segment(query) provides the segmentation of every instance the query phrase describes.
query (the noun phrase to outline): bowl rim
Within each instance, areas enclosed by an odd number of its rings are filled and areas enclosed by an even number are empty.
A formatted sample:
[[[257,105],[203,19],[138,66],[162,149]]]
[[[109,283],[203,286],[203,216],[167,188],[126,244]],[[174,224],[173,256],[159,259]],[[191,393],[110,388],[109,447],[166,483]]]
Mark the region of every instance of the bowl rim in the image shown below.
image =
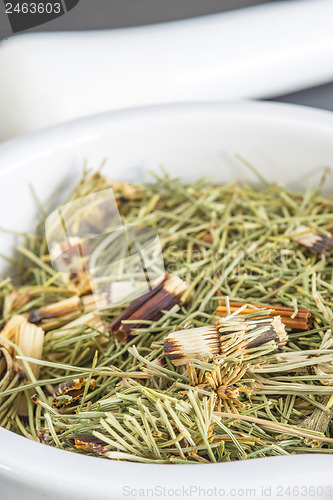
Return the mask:
[[[257,120],[263,120],[276,123],[277,120],[307,128],[315,128],[324,132],[331,132],[333,125],[333,112],[316,108],[286,103],[250,100],[239,100],[237,101],[207,101],[183,103],[160,104],[105,112],[80,118],[10,139],[0,143],[0,159],[1,163],[0,176],[5,175],[11,170],[21,167],[27,156],[31,159],[49,155],[50,150],[64,144],[69,147],[77,141],[82,140],[82,136],[88,141],[93,141],[97,133],[102,134],[107,123],[111,124],[125,120],[139,121],[143,118],[152,120],[156,116],[165,118],[180,115],[199,115],[220,114],[244,117],[253,117]],[[88,133],[92,127],[95,134]]]

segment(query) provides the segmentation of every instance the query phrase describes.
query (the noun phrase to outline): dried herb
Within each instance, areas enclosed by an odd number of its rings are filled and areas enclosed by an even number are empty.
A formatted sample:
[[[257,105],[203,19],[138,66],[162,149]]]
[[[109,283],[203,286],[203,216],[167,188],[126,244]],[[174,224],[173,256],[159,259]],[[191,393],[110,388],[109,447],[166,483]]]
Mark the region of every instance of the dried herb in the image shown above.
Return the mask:
[[[129,226],[138,224],[155,228],[158,232],[169,279],[181,287],[167,296],[163,291],[166,281],[151,292],[129,304],[98,312],[86,273],[61,274],[52,267],[44,232],[44,213],[37,234],[26,234],[16,263],[22,284],[15,286],[7,276],[0,280],[0,426],[48,445],[79,453],[87,453],[106,458],[144,463],[206,463],[310,452],[333,454],[333,439],[330,426],[333,385],[333,302],[333,255],[331,243],[333,228],[333,199],[322,195],[319,189],[298,193],[264,182],[264,189],[243,184],[215,185],[203,179],[189,186],[165,174],[145,184],[113,183],[117,204],[124,224]],[[66,202],[109,188],[112,184],[98,172],[92,175],[87,171]],[[94,221],[88,212],[83,228],[93,236],[103,227],[103,210]],[[187,344],[185,365],[176,363],[171,354],[179,352],[179,344],[170,343],[170,338]],[[43,353],[39,350],[43,336]]]
[[[299,309],[298,307],[296,311],[293,307],[277,306],[272,308],[268,305],[256,304],[252,304],[258,309],[271,309],[270,316],[280,316],[282,322],[285,326],[295,330],[304,331],[310,329],[312,321],[311,312],[307,309]],[[217,309],[216,315],[220,316],[227,316],[228,310],[226,303],[223,299]],[[230,313],[236,312],[239,308],[245,305],[243,302],[229,302]],[[242,311],[242,314],[250,314],[255,310],[249,305]]]

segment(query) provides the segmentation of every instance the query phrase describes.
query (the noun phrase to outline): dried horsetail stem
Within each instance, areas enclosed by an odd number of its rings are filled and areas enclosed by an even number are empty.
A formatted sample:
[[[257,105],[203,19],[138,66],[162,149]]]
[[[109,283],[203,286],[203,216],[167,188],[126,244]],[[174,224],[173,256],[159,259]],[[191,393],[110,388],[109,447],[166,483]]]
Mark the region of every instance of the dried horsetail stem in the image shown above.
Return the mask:
[[[280,316],[273,317],[265,317],[261,319],[251,319],[243,321],[236,317],[224,318],[218,321],[216,325],[220,334],[221,350],[221,354],[232,356],[242,355],[247,351],[259,347],[274,340],[275,345],[272,350],[277,347],[281,348],[287,343],[288,337]]]
[[[323,398],[322,403],[326,408],[326,411],[320,408],[316,408],[311,415],[306,418],[298,427],[304,429],[321,433],[325,435],[330,422],[333,417],[333,396],[327,396]],[[308,446],[310,446],[314,448],[322,446],[324,444],[322,441],[314,439],[306,438],[304,442]]]
[[[82,312],[83,307],[80,299],[77,295],[53,304],[47,305],[31,311],[27,314],[27,318],[30,323],[38,324],[39,326],[43,326],[45,330],[54,329],[62,325],[66,321],[68,322],[78,317]],[[50,322],[45,322],[45,320],[54,319],[59,318],[59,320]]]
[[[246,357],[249,351],[264,345],[271,343],[271,351],[286,344],[288,337],[283,324],[279,316],[269,317],[270,310],[264,310],[260,313],[267,316],[260,319],[257,318],[253,319],[253,315],[241,315],[242,307],[235,313],[240,314],[237,316],[231,315],[220,320],[214,325],[172,332],[167,336],[164,351],[167,358],[176,366],[186,364],[192,359],[197,359],[202,360],[204,356],[209,355],[215,356],[220,355],[239,357]]]
[[[45,333],[43,329],[27,322],[21,324],[17,332],[15,343],[26,357],[30,357],[38,360],[42,359],[44,340],[44,335]],[[25,416],[28,414],[27,405],[23,393],[20,398],[17,411],[19,415]],[[40,366],[36,364],[31,364],[29,363],[31,371],[36,379],[39,379]],[[22,360],[18,360],[18,366],[29,380],[29,374],[25,372],[25,368]],[[34,392],[30,389],[29,391],[30,395]]]
[[[34,358],[40,360],[42,359],[44,340],[44,335],[45,333],[43,329],[27,322],[22,324],[18,327],[15,343],[20,349],[24,356]],[[38,379],[40,370],[40,366],[36,364],[31,364],[30,366],[33,373],[36,379]],[[18,363],[23,372],[24,370],[24,366],[21,360],[19,360]]]
[[[312,322],[312,317],[311,312],[307,309],[298,309],[297,313],[294,317],[295,311],[293,307],[273,306],[258,304],[247,305],[248,306],[239,314],[252,314],[254,309],[271,309],[270,316],[280,316],[283,324],[288,327],[294,330],[304,331],[310,329]],[[222,299],[216,313],[219,316],[228,316],[228,310],[226,301]],[[231,313],[233,313],[246,304],[243,302],[230,302],[229,304]]]
[[[4,327],[1,332],[2,336],[9,340],[11,342],[16,343],[20,326],[23,325],[27,324],[27,321],[25,317],[21,315],[16,315],[11,318],[11,319],[7,321]],[[14,351],[14,350],[12,346],[6,345],[5,347],[12,356]]]
[[[104,454],[108,451],[106,446],[104,442],[96,437],[91,435],[92,436],[85,436],[75,437],[74,440],[74,445],[76,449],[90,453]]]
[[[54,393],[52,397],[52,405],[58,408],[62,408],[79,400],[80,400],[84,392],[85,386],[87,382],[88,378],[79,378],[77,379],[70,380],[59,385],[57,389]],[[89,389],[93,390],[96,385],[96,379],[89,379]]]
[[[31,294],[31,307],[17,300],[7,314],[2,311],[2,327],[11,316],[24,307],[25,311],[50,303],[49,294],[54,302],[74,294],[79,295],[83,306],[82,317],[46,335],[42,373],[38,382],[47,399],[61,383],[66,383],[69,377],[86,377],[97,345],[107,342],[100,351],[100,365],[96,370],[96,388],[79,409],[75,404],[62,405],[59,398],[60,410],[52,412],[42,397],[34,421],[17,418],[17,401],[0,412],[0,425],[25,435],[33,435],[34,426],[38,439],[54,446],[100,455],[105,458],[153,463],[227,461],[250,457],[305,453],[304,438],[317,435],[297,426],[321,404],[308,396],[329,394],[331,389],[320,384],[331,384],[333,379],[329,358],[333,346],[321,342],[323,332],[331,326],[332,254],[304,255],[306,248],[289,238],[298,220],[310,227],[325,227],[325,235],[333,231],[332,200],[308,191],[305,195],[293,193],[275,185],[262,192],[245,185],[215,186],[201,183],[187,187],[177,180],[166,177],[153,183],[139,186],[139,193],[125,196],[114,188],[119,208],[124,224],[142,223],[158,227],[166,264],[172,263],[173,272],[190,284],[194,301],[168,317],[168,321],[141,325],[145,332],[137,343],[141,366],[138,372],[137,359],[128,347],[122,347],[109,336],[107,322],[97,328],[106,330],[100,336],[95,326],[102,320],[88,286],[87,276],[67,275],[66,288],[59,277],[42,269],[49,258],[42,239],[27,240],[31,253],[40,256],[41,272],[35,266],[22,266],[23,287],[15,290],[21,294],[25,287]],[[286,356],[276,351],[266,357],[276,346],[275,339],[257,348],[239,350],[239,357],[229,360],[223,355],[214,360],[223,366],[235,363],[248,368],[241,381],[229,380],[221,372],[221,380],[206,376],[208,362],[198,361],[192,363],[199,373],[205,368],[204,375],[191,385],[184,369],[164,364],[160,358],[166,335],[181,325],[201,326],[219,319],[209,319],[222,297],[229,295],[252,304],[269,302],[273,296],[281,297],[281,303],[308,307],[313,317],[313,331],[291,333]],[[0,399],[27,393],[25,380],[12,381],[7,369],[6,378],[0,378]],[[112,185],[96,175],[76,187],[75,198]],[[232,413],[209,421],[209,397],[213,409],[215,400]],[[295,439],[276,442],[276,434],[291,427],[296,428]],[[246,253],[237,266],[233,260],[233,243],[238,254],[243,247],[256,258],[249,260]],[[4,305],[13,288],[0,281],[0,302]],[[322,436],[325,445],[319,452],[332,454],[333,440]],[[209,301],[201,301],[211,290],[211,285],[219,275],[221,279]],[[268,389],[258,390],[260,369],[268,368],[261,378],[266,380]],[[308,366],[310,353],[298,355],[307,348],[320,358]],[[249,399],[237,391],[248,386],[255,390]],[[113,319],[121,314],[123,306],[112,310]],[[258,371],[253,352],[261,352]],[[216,263],[211,258],[221,251],[224,257]],[[263,315],[252,310],[252,321]],[[60,394],[65,404],[71,395]],[[110,422],[106,416],[109,412],[116,418]],[[43,329],[53,321],[43,320]],[[184,388],[194,398],[184,397]],[[134,380],[146,376],[144,383]],[[313,294],[318,289],[320,302]],[[84,441],[95,444],[89,448]],[[96,222],[89,217],[90,226]],[[145,397],[148,389],[151,399]],[[127,432],[124,443],[123,429]],[[283,263],[278,270],[277,261]],[[221,270],[228,270],[222,277]]]
[[[69,334],[73,334],[74,335],[82,330],[85,326],[101,333],[100,340],[102,343],[108,341],[108,325],[97,313],[91,312],[83,315],[67,324],[63,328],[56,330],[58,331],[48,333],[48,338],[53,340],[61,338]]]
[[[310,252],[314,253],[314,254],[318,253],[323,254],[327,253],[330,247],[333,247],[333,238],[320,233],[316,230],[304,225],[300,225],[294,232],[290,237],[294,241],[308,248]]]
[[[176,366],[185,365],[192,359],[197,359],[202,360],[207,355],[216,355],[220,354],[220,336],[215,326],[211,325],[195,328],[185,330],[180,330],[172,332],[167,336],[164,351],[166,357]]]
[[[187,288],[186,283],[178,277],[174,276],[170,277],[166,276],[164,280],[156,288],[135,300],[112,322],[109,328],[110,333],[113,335],[123,344],[127,343],[136,328],[140,328],[140,320],[157,321],[162,315],[164,310],[170,310],[176,304],[181,303],[181,298]],[[123,321],[131,321],[131,323],[123,323]],[[132,322],[138,320],[137,324]]]
[[[122,325],[122,320],[128,320],[130,316],[140,309],[146,302],[150,300],[162,289],[165,282],[165,278],[162,282],[157,285],[154,289],[132,301],[130,305],[111,323],[109,328],[111,333],[114,335],[119,330]]]
[[[3,347],[0,347],[0,377],[4,371],[5,369],[7,373],[12,373],[12,375],[15,371],[14,362],[13,364],[13,359],[7,348]]]
[[[13,313],[19,310],[23,307],[28,304],[31,299],[29,292],[26,288],[21,290],[13,290],[10,294],[6,296],[4,300],[3,311],[3,317],[6,318]]]

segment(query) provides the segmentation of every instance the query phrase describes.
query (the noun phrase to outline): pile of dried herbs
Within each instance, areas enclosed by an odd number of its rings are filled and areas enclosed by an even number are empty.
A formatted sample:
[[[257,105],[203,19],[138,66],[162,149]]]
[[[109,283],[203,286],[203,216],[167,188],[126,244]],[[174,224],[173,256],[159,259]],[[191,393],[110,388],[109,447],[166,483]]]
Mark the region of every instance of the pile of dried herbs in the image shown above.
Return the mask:
[[[133,303],[97,312],[84,275],[67,276],[55,271],[51,265],[42,222],[38,233],[25,235],[25,245],[17,249],[20,255],[16,263],[21,280],[18,287],[8,278],[0,282],[0,426],[32,439],[64,449],[116,459],[150,463],[184,463],[213,462],[298,453],[333,453],[333,433],[330,423],[333,412],[333,337],[331,331],[333,319],[333,199],[322,195],[320,188],[299,194],[269,183],[261,190],[245,184],[214,185],[204,179],[189,186],[164,174],[143,185],[112,184],[99,173],[92,175],[87,172],[66,202],[112,186],[117,198],[121,216],[125,225],[141,224],[157,229],[162,245],[167,276],[159,291]],[[197,352],[190,342],[203,346],[207,332],[217,338],[212,350],[203,348]],[[186,353],[169,339],[187,338]],[[282,336],[268,335],[279,328]],[[277,316],[280,325],[272,327]]]

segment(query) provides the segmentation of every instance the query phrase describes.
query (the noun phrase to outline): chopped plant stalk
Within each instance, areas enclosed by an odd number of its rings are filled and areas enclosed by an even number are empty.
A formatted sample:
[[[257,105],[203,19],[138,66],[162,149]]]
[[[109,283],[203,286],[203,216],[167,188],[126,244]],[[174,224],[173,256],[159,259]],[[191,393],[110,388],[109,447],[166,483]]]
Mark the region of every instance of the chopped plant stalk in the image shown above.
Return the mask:
[[[5,296],[4,300],[3,309],[3,318],[7,318],[14,313],[21,309],[31,301],[31,297],[28,289],[23,289],[21,290],[13,290],[12,292]]]
[[[140,328],[140,324],[136,323],[137,320],[142,321],[156,321],[163,315],[163,311],[170,310],[176,304],[182,304],[182,296],[186,290],[186,283],[177,277],[170,277],[166,276],[162,282],[155,288],[132,302],[130,306],[123,311],[121,315],[112,322],[110,326],[110,331],[122,344],[126,344],[130,338],[131,334],[136,328]]]
[[[43,348],[44,342],[44,333],[43,329],[34,325],[30,324],[26,322],[21,324],[18,329],[16,335],[15,343],[22,352],[24,356],[34,358],[38,360],[42,359]],[[40,366],[36,364],[31,364],[31,370],[37,380],[39,378]],[[22,371],[25,371],[25,367],[21,360],[18,360],[18,364]],[[25,376],[29,377],[28,372]]]
[[[299,309],[295,311],[295,308],[280,306],[276,306],[272,307],[268,305],[256,304],[252,304],[257,309],[271,309],[270,316],[280,316],[282,322],[285,326],[295,330],[300,330],[302,331],[310,329],[312,322],[311,312],[307,309]],[[230,302],[230,312],[229,312],[225,301],[223,299],[217,309],[217,316],[227,316],[237,311],[245,303],[239,302]],[[249,314],[254,311],[249,304],[242,312],[241,314]]]
[[[92,390],[96,387],[96,380],[92,379],[81,378],[77,379],[70,380],[64,383],[59,385],[59,386],[53,395],[52,401],[52,405],[58,408],[64,407],[80,400],[83,396],[86,384],[88,381],[88,388]]]
[[[287,334],[281,320],[280,316],[270,317],[270,310],[260,309],[260,317],[252,319],[257,313],[242,315],[242,310],[247,306],[243,306],[230,315],[221,319],[213,326],[202,327],[185,330],[180,330],[173,332],[168,335],[164,349],[165,355],[176,366],[187,364],[192,359],[197,359],[201,360],[208,355],[215,356],[221,354],[230,357],[241,357],[245,359],[250,355],[255,356],[257,349],[266,344],[270,344],[270,350],[274,350],[278,347],[285,345],[287,341]]]
[[[62,318],[62,322],[61,320],[60,323],[52,322],[52,328],[47,322],[48,329],[54,329],[63,324],[65,319],[67,322],[81,315],[82,311],[82,307],[80,299],[77,295],[72,297],[64,300],[54,304],[47,305],[31,311],[27,314],[27,318],[30,323],[34,323],[40,326],[44,326],[44,320],[56,318]]]
[[[306,247],[313,253],[326,253],[333,245],[333,238],[319,233],[319,232],[304,225],[299,225],[296,229],[290,236],[293,240],[302,245]]]
[[[325,408],[323,409],[316,408],[313,413],[304,420],[299,426],[300,428],[325,434],[329,425],[329,424],[333,417],[333,395],[324,398],[322,402]],[[323,445],[323,442],[317,439],[312,438],[306,438],[304,442],[306,445],[317,448]]]
[[[11,318],[5,325],[1,332],[2,336],[4,337],[13,343],[16,343],[17,339],[18,339],[20,327],[27,324],[27,320],[23,316],[17,315]],[[13,355],[14,351],[14,348],[4,342],[5,346],[10,354]]]

